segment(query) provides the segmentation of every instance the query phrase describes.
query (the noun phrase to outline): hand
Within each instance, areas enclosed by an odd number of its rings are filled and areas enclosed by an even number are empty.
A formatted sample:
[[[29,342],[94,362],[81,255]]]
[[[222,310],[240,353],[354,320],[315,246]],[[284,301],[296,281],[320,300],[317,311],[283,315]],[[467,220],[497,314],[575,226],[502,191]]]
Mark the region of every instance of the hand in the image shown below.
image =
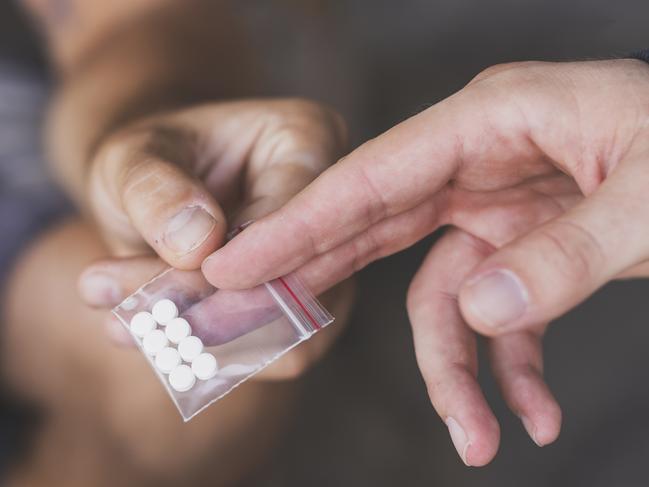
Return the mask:
[[[340,117],[320,106],[301,100],[269,101],[250,101],[209,104],[150,118],[129,126],[109,138],[99,149],[88,171],[87,194],[88,205],[108,244],[115,254],[128,256],[152,250],[171,266],[183,269],[197,269],[206,257],[223,243],[227,229],[263,215],[279,207],[329,165],[340,154],[345,143],[345,134]]]
[[[336,114],[316,104],[298,100],[270,101],[252,100],[248,101],[205,105],[143,120],[122,130],[107,140],[99,149],[88,172],[87,202],[110,249],[118,258],[99,262],[88,268],[80,278],[81,295],[89,305],[110,309],[168,265],[185,269],[197,269],[204,258],[223,243],[227,229],[265,215],[281,206],[305,186],[342,153],[346,137],[343,122]],[[323,352],[341,327],[337,325],[290,355],[266,375],[281,377],[293,376]],[[330,294],[339,313],[344,315],[349,307],[351,295],[348,284]],[[107,318],[108,332],[119,343],[130,343],[129,336],[115,320]],[[153,251],[160,257],[148,256]]]
[[[649,252],[649,127],[649,66],[636,60],[621,60],[604,62],[511,64],[488,69],[461,91],[355,150],[281,209],[260,220],[204,262],[203,271],[214,285],[227,288],[247,287],[298,268],[313,288],[324,289],[376,259],[402,250],[444,225],[455,226],[434,246],[409,289],[408,304],[418,361],[434,406],[448,426],[452,439],[465,463],[476,466],[487,464],[497,452],[500,429],[476,382],[477,362],[473,330],[488,336],[493,371],[506,401],[538,445],[550,443],[559,435],[561,411],[542,378],[541,338],[547,323],[579,303],[612,278],[647,275]],[[284,234],[292,237],[278,244]]]

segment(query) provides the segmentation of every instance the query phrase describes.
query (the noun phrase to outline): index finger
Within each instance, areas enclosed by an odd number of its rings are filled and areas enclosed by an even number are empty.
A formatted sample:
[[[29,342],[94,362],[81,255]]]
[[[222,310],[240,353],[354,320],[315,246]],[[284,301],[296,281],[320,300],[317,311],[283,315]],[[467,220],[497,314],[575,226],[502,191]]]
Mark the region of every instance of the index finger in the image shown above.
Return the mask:
[[[457,138],[452,135],[457,128],[448,120],[453,109],[447,101],[400,124],[379,137],[363,145],[321,175],[310,185],[283,207],[253,224],[229,243],[208,257],[202,267],[207,279],[218,288],[246,288],[288,273],[309,261],[314,257],[333,249],[363,232],[374,224],[415,207],[446,184],[456,168],[458,151]],[[423,164],[432,159],[435,164]]]

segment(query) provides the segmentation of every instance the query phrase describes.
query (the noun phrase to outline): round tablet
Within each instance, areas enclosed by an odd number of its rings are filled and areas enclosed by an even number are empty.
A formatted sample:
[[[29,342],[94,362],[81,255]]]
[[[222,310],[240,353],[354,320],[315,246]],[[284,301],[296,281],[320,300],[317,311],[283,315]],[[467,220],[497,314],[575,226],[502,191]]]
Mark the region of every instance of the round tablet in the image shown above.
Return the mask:
[[[135,313],[130,322],[130,327],[132,331],[136,336],[140,337],[144,337],[148,333],[156,328],[156,323],[151,313],[145,311]]]
[[[196,379],[190,367],[186,365],[179,365],[173,369],[169,375],[169,383],[173,389],[179,392],[185,392],[191,389],[195,383]]]
[[[178,316],[178,309],[174,302],[169,299],[162,299],[155,303],[152,309],[152,314],[155,320],[160,324],[164,325]]]
[[[176,349],[171,347],[165,347],[156,354],[154,362],[157,368],[163,373],[168,374],[178,366],[180,365],[182,361],[180,355]]]
[[[191,362],[191,368],[193,372],[197,378],[203,380],[207,380],[215,376],[217,372],[218,368],[217,362],[215,358],[212,354],[208,353],[202,353]]]
[[[158,329],[154,329],[144,336],[142,343],[143,348],[146,353],[150,355],[155,355],[168,345],[168,340],[163,330]]]
[[[179,344],[183,339],[191,335],[191,328],[189,324],[186,319],[180,318],[175,318],[168,322],[166,326],[165,332],[167,337],[171,342],[175,344]]]
[[[189,336],[181,341],[178,346],[178,350],[182,359],[187,362],[191,362],[203,352],[203,344],[199,337],[193,336]]]

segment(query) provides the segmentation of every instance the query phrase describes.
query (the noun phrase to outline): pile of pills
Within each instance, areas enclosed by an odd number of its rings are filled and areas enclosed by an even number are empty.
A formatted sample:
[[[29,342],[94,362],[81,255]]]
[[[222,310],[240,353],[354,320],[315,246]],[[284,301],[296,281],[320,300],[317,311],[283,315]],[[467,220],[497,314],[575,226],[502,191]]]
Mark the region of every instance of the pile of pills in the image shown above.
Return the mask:
[[[130,321],[130,327],[133,334],[140,338],[143,350],[149,355],[153,357],[156,368],[161,372],[168,375],[169,383],[173,389],[179,392],[189,391],[196,384],[196,379],[207,380],[215,376],[218,370],[218,365],[214,356],[203,351],[204,346],[200,338],[193,336],[190,324],[185,319],[178,316],[178,309],[175,303],[169,299],[163,299],[156,302],[152,308],[151,312],[143,311],[136,313]],[[158,328],[159,325],[165,329]]]

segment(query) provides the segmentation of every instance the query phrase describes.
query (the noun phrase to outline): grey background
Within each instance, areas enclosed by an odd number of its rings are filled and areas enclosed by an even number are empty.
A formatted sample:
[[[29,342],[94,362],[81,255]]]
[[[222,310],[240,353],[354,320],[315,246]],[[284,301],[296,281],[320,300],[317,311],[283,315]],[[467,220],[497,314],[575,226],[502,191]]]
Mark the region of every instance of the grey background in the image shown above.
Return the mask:
[[[302,380],[304,394],[292,424],[272,458],[246,485],[265,486],[491,486],[639,486],[648,484],[649,432],[649,357],[646,351],[649,335],[645,314],[649,283],[618,283],[610,286],[550,328],[546,342],[546,375],[564,410],[564,427],[558,443],[539,450],[528,438],[520,424],[505,408],[484,365],[480,379],[502,425],[502,447],[494,463],[483,469],[469,469],[460,464],[444,426],[431,408],[414,361],[410,332],[404,306],[406,286],[435,236],[407,251],[369,267],[360,274],[360,292],[349,330],[332,352]],[[308,96],[330,103],[348,118],[355,145],[462,87],[474,74],[493,63],[529,59],[551,60],[605,58],[647,46],[648,2],[574,1],[479,1],[370,0],[269,2],[259,0],[239,4],[247,18],[256,48],[269,80],[260,94]],[[9,3],[0,5],[0,52],[25,53],[33,63],[40,59],[37,51],[8,13]]]

